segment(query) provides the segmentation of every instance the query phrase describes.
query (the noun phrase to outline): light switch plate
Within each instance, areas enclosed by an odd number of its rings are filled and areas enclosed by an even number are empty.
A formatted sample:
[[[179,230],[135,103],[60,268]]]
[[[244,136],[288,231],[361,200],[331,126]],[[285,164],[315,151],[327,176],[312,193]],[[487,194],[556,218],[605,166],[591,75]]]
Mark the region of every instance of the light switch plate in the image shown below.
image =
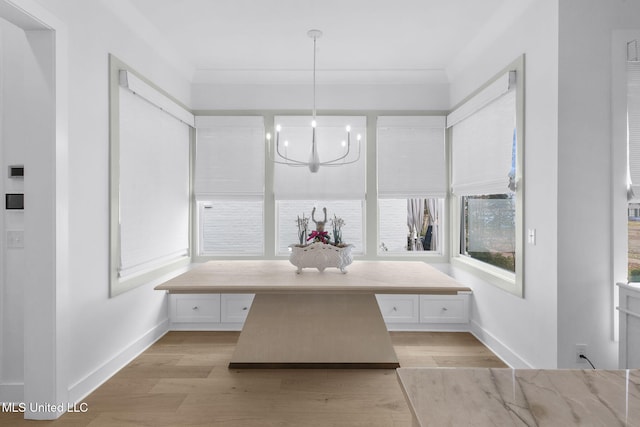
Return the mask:
[[[17,249],[24,248],[24,230],[8,230],[6,233],[6,242],[7,248],[12,249]]]
[[[536,229],[528,229],[528,243],[532,245],[535,245],[536,243]]]

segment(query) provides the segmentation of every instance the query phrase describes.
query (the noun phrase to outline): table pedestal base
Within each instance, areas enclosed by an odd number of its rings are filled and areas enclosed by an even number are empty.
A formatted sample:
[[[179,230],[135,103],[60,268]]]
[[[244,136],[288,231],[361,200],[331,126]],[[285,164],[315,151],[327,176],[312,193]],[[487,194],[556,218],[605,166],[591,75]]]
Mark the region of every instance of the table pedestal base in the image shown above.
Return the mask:
[[[400,366],[374,294],[256,294],[228,368],[366,368],[393,369]]]

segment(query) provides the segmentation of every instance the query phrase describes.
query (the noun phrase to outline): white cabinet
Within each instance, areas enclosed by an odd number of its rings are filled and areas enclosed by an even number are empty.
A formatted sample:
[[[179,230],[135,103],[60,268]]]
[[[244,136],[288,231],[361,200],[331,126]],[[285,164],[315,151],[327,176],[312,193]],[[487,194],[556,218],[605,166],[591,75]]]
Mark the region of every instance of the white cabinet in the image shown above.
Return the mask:
[[[249,311],[253,298],[253,294],[169,294],[169,317],[172,330],[240,330]]]
[[[640,368],[640,287],[635,284],[630,285],[619,283],[619,304],[618,308],[619,312],[619,369],[635,369]]]
[[[468,295],[420,295],[420,322],[425,323],[468,323],[469,319]]]
[[[169,299],[170,303],[170,318],[173,323],[190,322],[211,322],[216,323],[220,322],[220,294],[214,294],[199,295],[191,294],[179,295],[177,294],[172,294]]]
[[[467,331],[469,323],[469,302],[470,294],[446,295],[384,294],[376,295],[380,310],[389,330],[444,331]],[[240,330],[250,310],[254,295],[250,294],[169,294],[169,314],[172,330]]]
[[[471,293],[461,293],[456,295],[439,295],[383,294],[376,295],[383,318],[390,330],[455,331],[469,331],[470,308],[469,303]]]
[[[221,294],[221,322],[238,323],[243,323],[246,319],[248,313],[254,296],[253,294]]]
[[[376,295],[381,312],[386,324],[405,323],[419,323],[419,300],[418,295]]]

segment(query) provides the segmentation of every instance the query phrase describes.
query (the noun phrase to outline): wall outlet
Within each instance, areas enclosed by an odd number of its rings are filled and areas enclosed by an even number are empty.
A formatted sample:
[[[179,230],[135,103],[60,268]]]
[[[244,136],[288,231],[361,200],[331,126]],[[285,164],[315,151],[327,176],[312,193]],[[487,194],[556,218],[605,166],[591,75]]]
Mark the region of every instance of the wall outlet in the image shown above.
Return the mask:
[[[575,353],[576,363],[587,363],[586,359],[581,358],[580,355],[588,356],[587,355],[587,345],[585,344],[576,344],[575,347]]]

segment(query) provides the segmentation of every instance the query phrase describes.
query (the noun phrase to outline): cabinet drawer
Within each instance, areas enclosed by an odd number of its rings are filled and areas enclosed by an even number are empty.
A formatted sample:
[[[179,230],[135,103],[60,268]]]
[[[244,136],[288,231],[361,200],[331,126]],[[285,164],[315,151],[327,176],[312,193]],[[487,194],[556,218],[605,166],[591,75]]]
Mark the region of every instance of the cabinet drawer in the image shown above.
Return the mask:
[[[252,294],[221,294],[221,321],[231,323],[241,323],[245,321],[251,305],[254,295]]]
[[[175,323],[184,322],[220,322],[220,294],[204,294],[202,295],[190,294],[188,295],[170,295],[170,315],[171,321]]]
[[[386,323],[418,323],[419,319],[419,302],[418,295],[376,295],[379,307],[383,317]]]
[[[469,314],[468,295],[422,295],[420,298],[420,323],[468,323],[469,319]]]

